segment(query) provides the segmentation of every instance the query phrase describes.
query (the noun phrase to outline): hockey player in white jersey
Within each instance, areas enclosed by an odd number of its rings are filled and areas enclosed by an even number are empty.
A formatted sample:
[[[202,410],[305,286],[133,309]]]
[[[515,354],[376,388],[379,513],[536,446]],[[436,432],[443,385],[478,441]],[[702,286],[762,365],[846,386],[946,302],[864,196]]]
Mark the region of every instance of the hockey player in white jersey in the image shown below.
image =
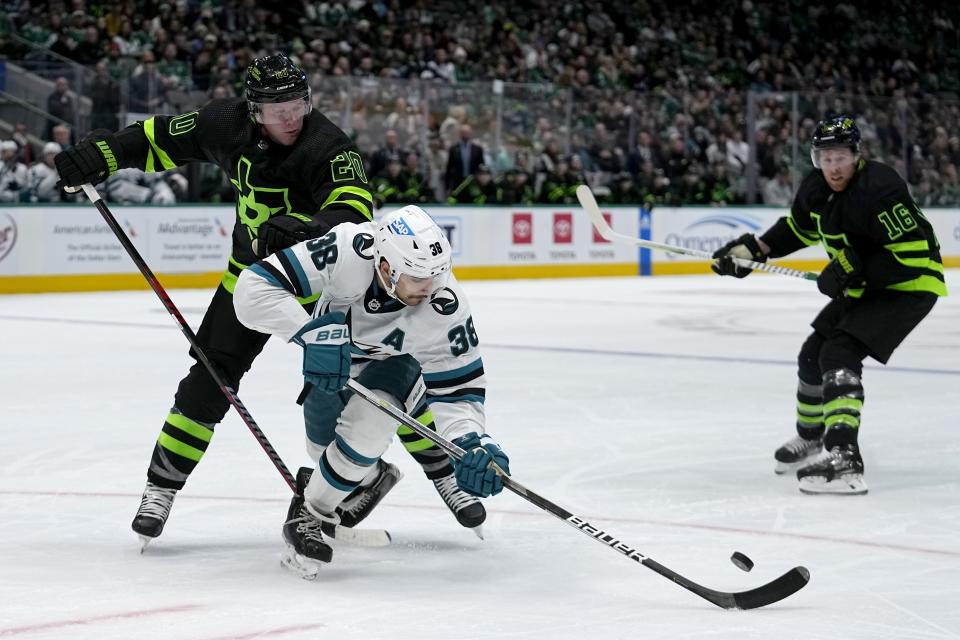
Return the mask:
[[[444,233],[421,208],[411,205],[386,215],[379,223],[341,224],[322,237],[283,249],[242,272],[233,295],[238,319],[248,327],[302,346],[304,379],[312,388],[304,402],[307,448],[317,466],[298,472],[298,494],[292,501],[283,532],[287,547],[283,563],[307,577],[315,576],[320,562],[330,562],[333,552],[323,539],[322,526],[348,520],[358,500],[366,513],[401,478],[398,469],[381,459],[397,427],[391,418],[343,388],[350,376],[469,452],[454,465],[454,473],[434,485],[461,524],[478,528],[486,514],[477,498],[499,493],[503,483],[490,462],[509,474],[509,461],[497,442],[485,433],[485,378],[473,319],[464,293],[451,272],[451,248]],[[311,318],[296,300],[323,291]]]

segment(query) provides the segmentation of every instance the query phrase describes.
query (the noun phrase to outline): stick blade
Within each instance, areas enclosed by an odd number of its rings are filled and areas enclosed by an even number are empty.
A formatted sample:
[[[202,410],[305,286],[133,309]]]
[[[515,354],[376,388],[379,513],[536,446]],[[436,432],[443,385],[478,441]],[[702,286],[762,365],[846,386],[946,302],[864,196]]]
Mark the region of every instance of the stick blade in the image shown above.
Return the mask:
[[[804,587],[810,581],[810,571],[804,567],[800,566],[792,569],[773,581],[755,589],[732,594],[733,606],[725,606],[724,608],[731,608],[744,610],[758,608],[783,600]]]
[[[576,194],[581,206],[590,218],[591,222],[598,232],[605,240],[613,241],[613,231],[603,216],[598,204],[592,192],[586,184],[577,186]]]

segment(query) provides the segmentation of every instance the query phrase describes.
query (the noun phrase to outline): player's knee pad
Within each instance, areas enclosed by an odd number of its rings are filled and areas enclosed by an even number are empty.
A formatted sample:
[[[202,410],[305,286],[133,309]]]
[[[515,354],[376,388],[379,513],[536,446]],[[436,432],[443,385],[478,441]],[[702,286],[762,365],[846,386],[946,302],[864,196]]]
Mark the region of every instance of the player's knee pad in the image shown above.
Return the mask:
[[[798,355],[798,376],[801,381],[813,385],[820,385],[822,374],[819,363],[820,352],[825,339],[818,332],[812,332],[804,342]]]
[[[845,332],[838,332],[825,339],[821,347],[818,360],[820,368],[824,375],[831,371],[845,369],[851,371],[859,378],[862,372],[862,361],[869,354],[869,350],[858,340]]]
[[[357,395],[353,395],[347,403],[340,416],[336,429],[336,443],[344,445],[363,458],[379,458],[389,445],[394,434],[395,420],[380,409]],[[371,389],[373,394],[395,406],[401,406],[399,401],[392,395],[381,390]]]

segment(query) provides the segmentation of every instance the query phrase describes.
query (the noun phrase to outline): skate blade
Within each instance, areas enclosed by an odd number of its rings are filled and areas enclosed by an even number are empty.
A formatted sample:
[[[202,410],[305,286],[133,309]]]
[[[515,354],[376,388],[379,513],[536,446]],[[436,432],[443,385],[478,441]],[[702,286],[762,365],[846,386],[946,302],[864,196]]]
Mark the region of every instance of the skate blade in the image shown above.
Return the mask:
[[[140,542],[140,553],[143,554],[148,545],[155,539],[141,534],[137,534]]]
[[[791,463],[777,461],[774,471],[776,475],[781,475],[793,472],[812,463],[821,455],[818,453]]]
[[[813,495],[829,494],[834,495],[863,495],[868,493],[868,488],[861,474],[848,474],[830,481],[824,478],[808,476],[799,480],[799,490],[803,493]]]
[[[371,547],[381,547],[388,546],[392,539],[388,531],[381,529],[369,529],[349,528],[324,522],[321,527],[323,534],[333,540],[358,546]]]
[[[470,529],[479,539],[484,540],[483,529],[482,525],[478,525],[475,527],[470,528]]]
[[[281,565],[305,580],[312,581],[317,579],[322,563],[299,554],[289,546],[281,554]]]

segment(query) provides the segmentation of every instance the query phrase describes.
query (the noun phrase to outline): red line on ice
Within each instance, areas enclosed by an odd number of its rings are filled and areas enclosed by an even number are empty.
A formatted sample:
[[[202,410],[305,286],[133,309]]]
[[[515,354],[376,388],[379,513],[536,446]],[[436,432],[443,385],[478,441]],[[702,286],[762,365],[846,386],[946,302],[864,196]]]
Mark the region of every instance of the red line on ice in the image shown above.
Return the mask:
[[[205,640],[247,640],[264,637],[282,635],[293,632],[320,628],[326,626],[325,624],[318,623],[283,627],[273,629],[251,632],[240,635],[218,636],[214,638],[209,638]]]
[[[685,528],[814,541],[890,550],[920,553],[960,559],[960,551],[872,541],[823,535],[734,527],[730,526],[690,523],[638,518],[611,517],[595,515],[582,517],[589,520],[679,528]],[[108,497],[139,498],[141,494],[101,492],[80,492],[0,490],[0,495],[69,496],[92,497]],[[189,495],[177,497],[182,500],[188,499],[251,502],[271,502],[286,503],[286,498],[271,498],[232,496]],[[445,507],[414,504],[385,504],[380,508],[389,508],[411,510],[447,511]],[[505,509],[494,509],[490,513],[507,513],[518,516],[550,517],[546,513],[539,511],[525,511]]]
[[[136,618],[169,613],[176,613],[201,608],[200,605],[187,604],[169,607],[123,612],[119,613],[49,622],[10,628],[0,629],[0,636],[10,636],[63,627],[88,624],[121,619]]]

